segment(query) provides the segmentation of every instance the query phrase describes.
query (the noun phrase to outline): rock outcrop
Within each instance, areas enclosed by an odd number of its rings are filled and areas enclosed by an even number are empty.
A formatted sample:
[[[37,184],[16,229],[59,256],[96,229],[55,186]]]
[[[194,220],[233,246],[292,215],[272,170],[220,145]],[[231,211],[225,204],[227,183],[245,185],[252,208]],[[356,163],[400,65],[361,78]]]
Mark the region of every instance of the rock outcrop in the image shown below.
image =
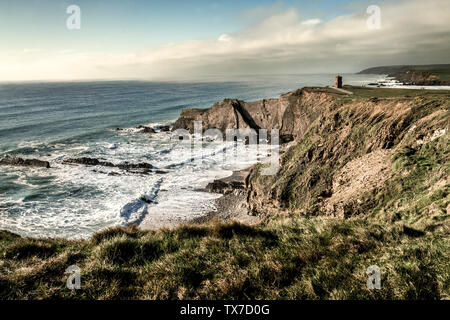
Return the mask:
[[[66,160],[63,161],[63,163],[70,164],[80,164],[88,166],[96,166],[115,167],[113,166],[115,165],[110,162],[102,161],[98,159],[94,158],[84,157],[80,157],[82,158],[70,158]]]
[[[163,125],[159,127],[160,132],[169,132],[170,130],[170,126],[168,125]]]
[[[152,172],[151,169],[154,169],[153,165],[144,162],[140,163],[132,163],[126,162],[116,165],[110,162],[105,161],[94,158],[84,157],[79,158],[70,158],[62,162],[68,164],[79,164],[89,166],[96,166],[113,167],[133,173],[148,173]],[[157,173],[161,173],[159,169]]]
[[[140,125],[142,126],[137,126],[136,129],[141,129],[141,132],[144,133],[156,133],[156,132],[152,127],[144,126]]]
[[[332,93],[322,91],[317,89],[305,88],[299,90],[285,94],[276,99],[265,99],[253,102],[247,102],[235,99],[226,99],[221,102],[216,103],[208,109],[183,109],[179,118],[175,123],[172,130],[181,129],[186,129],[193,134],[194,130],[194,121],[202,121],[202,127],[203,131],[210,129],[218,129],[225,135],[227,129],[253,129],[257,131],[260,129],[267,129],[270,137],[270,130],[275,129],[280,129],[280,142],[289,142],[302,135],[309,126],[321,113],[323,108],[329,108],[334,102],[333,97],[337,95]]]
[[[151,127],[147,126],[140,125],[133,128],[139,131],[136,131],[140,133],[144,133],[151,134],[156,133],[155,129]],[[130,129],[118,128],[116,128],[115,131],[130,131]]]
[[[243,170],[239,171],[235,171],[231,176],[224,178],[215,180],[206,186],[206,190],[210,192],[217,193],[226,194],[231,193],[237,191],[241,191],[245,190],[247,182],[247,178],[249,174],[249,170]]]
[[[48,161],[44,161],[36,159],[24,159],[19,157],[15,157],[7,156],[1,159],[0,160],[0,165],[18,166],[39,167],[46,168],[50,168],[50,164]]]

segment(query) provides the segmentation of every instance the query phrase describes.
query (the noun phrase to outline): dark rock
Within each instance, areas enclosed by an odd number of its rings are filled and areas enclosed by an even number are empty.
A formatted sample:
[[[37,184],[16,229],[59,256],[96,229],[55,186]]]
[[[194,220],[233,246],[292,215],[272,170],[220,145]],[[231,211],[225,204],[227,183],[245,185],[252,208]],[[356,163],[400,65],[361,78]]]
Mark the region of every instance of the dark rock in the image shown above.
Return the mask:
[[[105,161],[101,161],[98,159],[86,157],[83,157],[79,158],[71,158],[63,161],[63,163],[70,164],[80,164],[90,166],[99,166],[114,167],[114,164]]]
[[[152,173],[152,171],[148,169],[142,169],[138,170],[126,170],[126,172],[134,174],[140,174],[147,175],[151,173]]]
[[[232,190],[230,185],[227,183],[221,180],[214,180],[214,181],[210,183],[206,186],[206,190],[210,192],[217,193],[222,193],[224,194]]]
[[[43,161],[36,159],[24,159],[19,157],[15,157],[7,156],[0,160],[0,165],[20,166],[41,167],[46,168],[50,168],[50,163],[47,161]]]
[[[145,126],[139,125],[141,126],[137,126],[136,129],[142,129],[142,131],[140,132],[145,133],[156,133],[156,131],[151,127]]]
[[[152,169],[153,167],[154,166],[148,163],[140,163],[134,164],[126,162],[125,163],[117,165],[117,167],[123,170],[143,169]]]
[[[153,203],[153,201],[149,199],[146,198],[146,197],[142,197],[139,199],[149,204]]]
[[[242,181],[230,181],[218,180],[214,180],[214,181],[208,184],[205,189],[210,192],[215,193],[227,194],[232,192],[235,190],[242,190],[246,187]]]
[[[242,190],[246,188],[246,179],[248,175],[248,170],[243,170],[241,171],[235,171],[231,176],[221,179],[215,180],[207,185],[205,189],[210,192],[216,193],[227,194],[232,192],[236,190]]]
[[[290,142],[294,140],[294,136],[291,134],[282,134],[281,136],[280,134],[279,140],[280,144],[284,144]]]
[[[162,125],[164,126],[160,126],[159,128],[161,132],[166,132],[170,131],[170,126],[166,125]]]
[[[158,174],[168,174],[169,172],[168,171],[160,170],[156,170],[155,173]]]
[[[144,162],[142,163],[133,163],[125,162],[115,166],[112,162],[102,161],[98,159],[86,157],[82,157],[80,158],[73,158],[63,161],[63,163],[68,164],[79,164],[89,166],[98,166],[113,167],[121,169],[131,173],[144,174],[152,173],[151,169],[153,169],[153,165]],[[112,173],[109,175],[117,175],[117,173]]]

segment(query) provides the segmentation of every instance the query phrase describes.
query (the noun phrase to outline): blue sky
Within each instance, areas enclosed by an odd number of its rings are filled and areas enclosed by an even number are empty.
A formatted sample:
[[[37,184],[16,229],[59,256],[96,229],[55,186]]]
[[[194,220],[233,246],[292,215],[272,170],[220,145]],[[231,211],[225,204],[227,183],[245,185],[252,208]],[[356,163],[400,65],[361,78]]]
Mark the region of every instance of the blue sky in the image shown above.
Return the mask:
[[[294,0],[277,1],[263,0],[230,0],[226,1],[196,0],[153,0],[149,1],[139,0],[72,0],[68,1],[46,0],[1,0],[0,5],[0,48],[4,50],[43,49],[60,49],[64,47],[72,49],[106,49],[112,52],[125,52],[149,48],[172,42],[217,37],[224,33],[230,33],[255,22],[266,14],[289,8],[297,8],[305,18],[316,18],[327,19],[346,12],[346,5],[355,1],[347,0],[306,1]],[[65,9],[72,4],[77,4],[82,10],[82,28],[76,32],[68,31],[65,24],[68,15]],[[253,13],[255,17],[248,17]]]
[[[366,67],[391,64],[447,63],[450,50],[450,0],[319,0],[315,1],[295,0],[274,1],[268,0],[183,0],[124,0],[0,0],[0,80],[93,79],[119,79],[123,78],[156,79],[166,78],[175,79],[188,75],[198,78],[208,74],[231,75],[235,74],[278,73],[354,72]],[[67,30],[67,7],[74,4],[81,8],[81,30]],[[374,30],[367,27],[368,5],[376,5],[380,10],[381,28]]]

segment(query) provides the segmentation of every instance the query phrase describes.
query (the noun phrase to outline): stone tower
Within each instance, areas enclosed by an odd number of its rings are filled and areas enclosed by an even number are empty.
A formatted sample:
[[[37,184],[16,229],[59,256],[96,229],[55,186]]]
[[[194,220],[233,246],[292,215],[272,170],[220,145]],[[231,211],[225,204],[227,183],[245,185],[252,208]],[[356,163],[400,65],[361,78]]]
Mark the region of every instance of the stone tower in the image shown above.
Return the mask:
[[[342,77],[339,75],[338,74],[335,78],[334,85],[334,87],[338,88],[342,88]]]

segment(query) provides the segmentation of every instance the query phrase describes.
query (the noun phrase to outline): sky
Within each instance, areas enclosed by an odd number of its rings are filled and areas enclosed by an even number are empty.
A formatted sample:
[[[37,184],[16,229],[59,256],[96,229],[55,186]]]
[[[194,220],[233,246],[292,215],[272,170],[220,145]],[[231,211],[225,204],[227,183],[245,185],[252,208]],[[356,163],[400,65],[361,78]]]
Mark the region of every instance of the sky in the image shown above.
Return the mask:
[[[372,0],[368,1],[342,0],[318,0],[314,1],[292,0],[275,1],[263,0],[163,0],[69,0],[0,0],[0,81],[104,79],[199,79],[210,76],[232,77],[236,75],[262,74],[356,72],[365,68],[379,65],[449,63],[450,43],[450,0]],[[81,12],[79,29],[69,29],[66,22],[73,14],[65,12],[70,5],[77,5]],[[367,12],[368,7],[374,5],[379,8],[379,28],[368,27],[367,20],[374,21],[373,11]]]

